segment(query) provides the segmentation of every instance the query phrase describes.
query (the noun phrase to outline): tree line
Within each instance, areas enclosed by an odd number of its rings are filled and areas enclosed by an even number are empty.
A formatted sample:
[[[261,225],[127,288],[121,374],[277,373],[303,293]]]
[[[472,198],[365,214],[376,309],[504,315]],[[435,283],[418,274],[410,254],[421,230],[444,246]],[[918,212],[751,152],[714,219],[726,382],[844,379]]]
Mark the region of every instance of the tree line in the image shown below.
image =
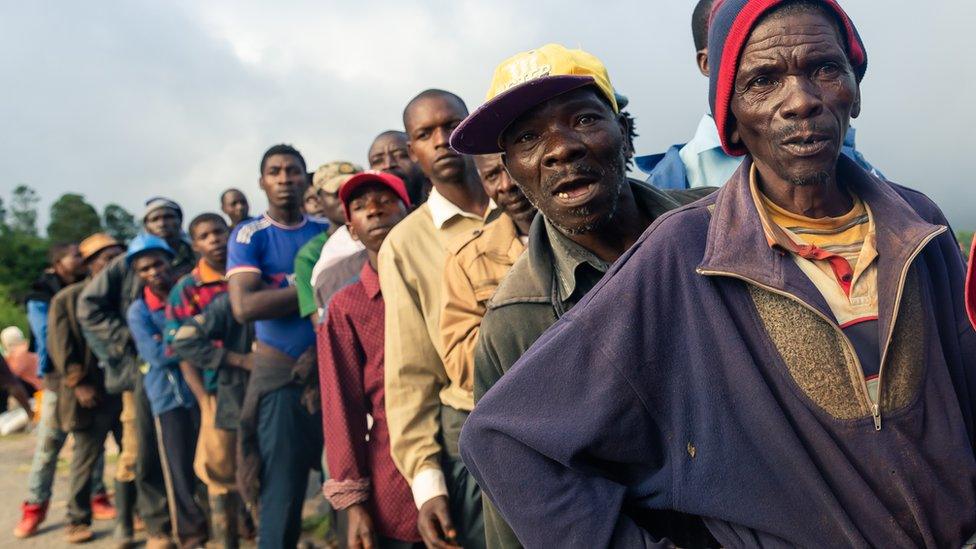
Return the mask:
[[[108,204],[101,213],[80,194],[65,193],[50,205],[50,220],[43,236],[38,229],[38,210],[40,199],[35,189],[22,184],[14,188],[7,202],[0,195],[0,328],[15,324],[26,330],[26,319],[22,304],[33,282],[47,266],[47,251],[52,243],[77,242],[96,232],[104,231],[125,243],[137,233],[139,225],[132,214],[117,204]]]

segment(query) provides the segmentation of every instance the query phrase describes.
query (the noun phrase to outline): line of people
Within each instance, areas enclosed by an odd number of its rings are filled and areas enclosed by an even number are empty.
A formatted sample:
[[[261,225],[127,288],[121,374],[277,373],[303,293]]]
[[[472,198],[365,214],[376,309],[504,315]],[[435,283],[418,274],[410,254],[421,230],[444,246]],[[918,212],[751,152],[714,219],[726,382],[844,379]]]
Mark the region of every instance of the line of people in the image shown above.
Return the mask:
[[[35,532],[50,498],[50,464],[70,432],[75,438],[67,539],[85,542],[105,491],[99,484],[103,443],[112,432],[121,447],[115,487],[116,538],[131,544],[136,516],[145,525],[151,547],[200,547],[210,539],[230,548],[255,535],[261,548],[297,546],[309,475],[320,469],[324,499],[340,514],[344,547],[465,547],[958,546],[976,541],[975,393],[976,311],[957,244],[937,206],[917,192],[890,182],[855,150],[850,120],[858,115],[868,55],[851,19],[833,0],[699,0],[691,18],[697,64],[709,81],[709,109],[691,141],[659,155],[635,157],[636,126],[600,59],[553,43],[505,59],[493,72],[485,103],[473,112],[452,92],[432,88],[415,95],[403,109],[403,130],[381,132],[367,150],[368,170],[342,160],[309,170],[299,150],[275,144],[260,158],[259,184],[269,203],[265,214],[250,219],[245,194],[232,188],[219,197],[224,214],[204,213],[191,220],[184,235],[180,205],[159,196],[146,201],[143,232],[125,246],[100,233],[54,255],[37,327],[47,332],[39,368],[53,397],[45,395],[31,490],[18,536]],[[646,182],[627,176],[633,163],[650,174]]]

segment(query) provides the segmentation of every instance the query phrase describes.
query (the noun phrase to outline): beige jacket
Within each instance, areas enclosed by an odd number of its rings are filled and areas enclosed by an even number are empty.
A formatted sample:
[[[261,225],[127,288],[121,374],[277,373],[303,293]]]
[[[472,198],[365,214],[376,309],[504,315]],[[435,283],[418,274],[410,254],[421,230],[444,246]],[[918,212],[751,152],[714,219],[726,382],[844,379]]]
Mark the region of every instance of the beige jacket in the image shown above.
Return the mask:
[[[474,351],[478,341],[478,334],[487,303],[516,260],[525,250],[525,246],[518,236],[515,224],[509,216],[503,215],[483,228],[462,236],[451,243],[444,273],[444,306],[440,320],[442,347],[441,357],[447,374],[452,383],[468,391],[473,391]]]

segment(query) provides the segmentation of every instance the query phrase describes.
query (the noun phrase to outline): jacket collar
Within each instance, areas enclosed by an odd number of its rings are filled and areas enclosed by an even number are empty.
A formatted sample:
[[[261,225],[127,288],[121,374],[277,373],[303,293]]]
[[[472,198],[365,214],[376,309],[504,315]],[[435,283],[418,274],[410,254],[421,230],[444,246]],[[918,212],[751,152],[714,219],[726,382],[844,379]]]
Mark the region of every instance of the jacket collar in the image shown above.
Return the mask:
[[[527,247],[526,251],[514,264],[509,274],[505,278],[490,301],[488,307],[493,308],[508,304],[550,302],[559,310],[561,309],[559,289],[553,286],[554,274],[553,245],[547,230],[547,222],[542,214],[536,216],[529,231]],[[649,213],[651,218],[655,219],[662,214],[680,205],[669,196],[660,190],[633,179],[627,179],[639,208]],[[575,278],[575,272],[568,272],[565,276]]]
[[[716,195],[703,258],[698,270],[704,274],[725,274],[747,279],[781,292],[792,294],[832,319],[832,315],[823,297],[787,253],[769,246],[749,186],[749,176],[753,161],[748,155],[730,180]],[[886,182],[867,173],[842,154],[838,161],[838,179],[871,209],[875,225],[878,262],[879,327],[882,334],[888,333],[901,288],[902,275],[918,248],[935,234],[944,231],[945,227],[928,223]]]
[[[193,270],[192,273],[195,285],[200,286],[226,281],[224,274],[214,269],[201,257],[198,261],[196,266]]]
[[[519,238],[516,224],[508,214],[503,214],[484,228],[483,252],[487,256],[499,263],[511,265],[520,257],[525,250],[525,246]]]

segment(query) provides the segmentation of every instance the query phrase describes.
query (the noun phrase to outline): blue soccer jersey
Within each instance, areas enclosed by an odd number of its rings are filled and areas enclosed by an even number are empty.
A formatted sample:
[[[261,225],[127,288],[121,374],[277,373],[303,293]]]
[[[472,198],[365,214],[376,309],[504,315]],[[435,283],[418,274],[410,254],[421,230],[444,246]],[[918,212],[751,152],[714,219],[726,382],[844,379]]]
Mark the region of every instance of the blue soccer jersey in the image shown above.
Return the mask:
[[[328,228],[328,223],[306,217],[298,224],[293,226],[282,225],[266,215],[243,223],[234,230],[228,246],[227,277],[243,272],[252,272],[260,274],[263,281],[272,287],[286,287],[289,283],[288,278],[293,274],[295,256],[304,244]],[[258,340],[296,358],[315,342],[314,330],[310,322],[296,314],[285,317],[255,322],[255,335]]]

